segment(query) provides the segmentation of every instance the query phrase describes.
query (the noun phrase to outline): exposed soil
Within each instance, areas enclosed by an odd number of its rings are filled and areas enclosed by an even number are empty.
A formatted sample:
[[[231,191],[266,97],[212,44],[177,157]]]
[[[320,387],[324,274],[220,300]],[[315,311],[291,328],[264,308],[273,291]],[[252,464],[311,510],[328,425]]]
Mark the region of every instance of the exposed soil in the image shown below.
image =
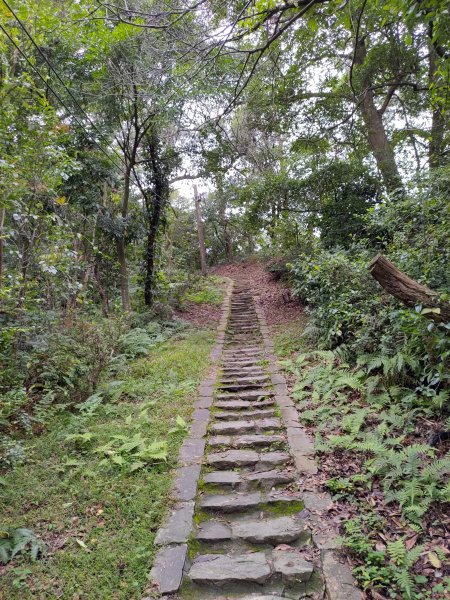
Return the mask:
[[[196,327],[210,327],[212,328],[216,326],[219,320],[221,312],[221,307],[213,304],[201,303],[187,302],[183,309],[174,309],[174,315],[179,318],[189,322]]]
[[[249,285],[258,303],[264,310],[266,319],[269,326],[276,326],[291,322],[299,317],[303,312],[303,307],[301,303],[292,297],[290,289],[285,285],[277,280],[267,271],[262,263],[255,260],[244,260],[238,262],[221,265],[210,269],[209,274],[230,278]],[[201,303],[187,302],[182,309],[175,309],[174,313],[177,317],[187,321],[197,327],[215,327],[219,320],[221,307],[216,305]]]
[[[273,276],[265,269],[263,264],[257,261],[246,260],[234,263],[221,265],[210,270],[212,274],[228,277],[247,284],[256,298],[257,303],[264,309],[265,315],[269,326],[282,324],[296,319],[303,311],[303,307],[300,302],[292,298],[290,290],[287,286],[280,282],[275,280]]]

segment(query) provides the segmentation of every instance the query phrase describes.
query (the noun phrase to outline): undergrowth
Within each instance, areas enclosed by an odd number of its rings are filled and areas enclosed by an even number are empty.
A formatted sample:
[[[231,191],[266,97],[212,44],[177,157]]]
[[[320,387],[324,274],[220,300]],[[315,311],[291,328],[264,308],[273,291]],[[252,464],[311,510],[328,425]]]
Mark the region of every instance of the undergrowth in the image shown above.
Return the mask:
[[[377,516],[370,522],[361,516],[347,522],[344,529],[343,544],[352,551],[361,564],[355,570],[355,574],[364,588],[384,591],[391,598],[437,598],[442,596],[426,594],[432,584],[437,592],[450,582],[442,576],[449,567],[446,548],[431,545],[427,529],[432,509],[439,506],[444,514],[445,507],[450,500],[450,454],[430,446],[423,433],[426,425],[447,419],[448,390],[442,389],[430,396],[402,385],[402,375],[409,357],[361,357],[358,366],[352,368],[341,359],[338,353],[330,351],[318,351],[299,354],[295,359],[283,363],[295,376],[296,382],[292,394],[298,405],[300,417],[305,424],[316,427],[316,451],[331,456],[343,453],[357,463],[356,473],[345,477],[339,476],[329,479],[327,486],[337,499],[344,499],[358,506],[356,513],[362,515],[367,514],[367,507],[360,504],[361,499],[382,492],[383,497],[377,501],[391,511],[400,513],[405,530],[413,533],[418,541],[408,548],[403,539],[395,536],[391,539],[387,526],[383,531],[388,540],[381,551],[376,549]],[[432,573],[428,578],[413,571],[419,558],[428,563]]]
[[[155,550],[153,544],[154,536],[167,508],[171,477],[192,407],[192,396],[207,367],[213,335],[210,331],[185,330],[149,348],[146,356],[123,361],[113,360],[94,394],[68,411],[57,413],[42,435],[24,438],[24,459],[3,476],[0,488],[2,527],[9,531],[19,527],[32,529],[37,540],[31,547],[33,552],[46,548],[47,556],[34,562],[28,553],[20,553],[2,570],[1,600],[25,600],[33,598],[73,598],[138,600],[142,594]],[[141,354],[142,340],[139,332],[139,343],[132,346]],[[130,347],[129,335],[123,349]]]

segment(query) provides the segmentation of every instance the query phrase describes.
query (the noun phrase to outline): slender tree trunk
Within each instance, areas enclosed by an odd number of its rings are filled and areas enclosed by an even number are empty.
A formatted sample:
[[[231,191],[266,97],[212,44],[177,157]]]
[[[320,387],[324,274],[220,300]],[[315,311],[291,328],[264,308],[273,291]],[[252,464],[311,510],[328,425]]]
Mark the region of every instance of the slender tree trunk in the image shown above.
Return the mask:
[[[216,184],[218,199],[219,222],[222,230],[222,239],[226,260],[231,263],[233,256],[233,248],[232,237],[228,229],[229,223],[226,213],[227,205],[226,197],[223,191],[223,178],[222,174],[216,175]]]
[[[440,106],[432,97],[431,102],[432,121],[431,126],[431,138],[429,144],[429,162],[430,168],[435,168],[441,166],[445,163],[445,139],[446,121]],[[429,84],[430,88],[440,84],[437,66],[437,54],[432,42],[429,45]]]
[[[145,200],[148,218],[148,227],[146,257],[146,273],[144,285],[144,301],[146,306],[152,306],[154,299],[154,272],[156,256],[156,245],[159,228],[164,211],[169,192],[169,187],[167,177],[164,171],[158,147],[159,141],[154,133],[149,137],[147,147],[150,160],[149,162],[151,169],[151,177],[153,181],[153,194],[146,194]],[[152,198],[154,202],[150,205]]]
[[[198,238],[199,244],[199,248],[201,271],[202,275],[207,276],[206,254],[203,224],[201,216],[200,198],[199,197],[197,187],[194,183],[193,189],[194,193],[195,210]]]
[[[120,285],[122,302],[122,306],[125,311],[129,311],[131,307],[129,292],[129,285],[125,243],[123,237],[117,239],[116,243],[117,253],[119,263],[120,271]]]
[[[120,269],[120,286],[123,310],[130,311],[131,307],[129,288],[129,282],[127,262],[126,257],[126,253],[125,230],[124,230],[116,242],[117,253]],[[131,166],[127,166],[124,179],[124,193],[121,213],[123,219],[127,219],[130,194],[130,184]]]
[[[101,279],[98,262],[96,261],[94,264],[94,268],[93,273],[96,284],[97,289],[101,299],[102,309],[102,313],[104,317],[109,317],[109,305],[107,293],[101,283]]]
[[[0,290],[3,286],[3,280],[4,260],[4,246],[3,231],[6,214],[6,209],[7,208],[3,207],[0,216]]]
[[[146,306],[152,306],[154,299],[154,271],[156,255],[156,241],[163,208],[163,200],[160,196],[156,197],[153,204],[151,217],[149,223],[149,227],[147,237],[146,264],[146,274],[144,288],[144,301]]]
[[[361,85],[361,91],[356,100],[367,130],[367,139],[371,150],[374,156],[383,179],[386,189],[390,194],[397,193],[403,190],[403,185],[395,159],[394,153],[388,139],[380,111],[376,108],[373,91],[370,88],[372,83],[368,77],[364,76]],[[354,63],[359,66],[363,66],[366,58],[366,51],[365,38],[360,38],[356,43]]]

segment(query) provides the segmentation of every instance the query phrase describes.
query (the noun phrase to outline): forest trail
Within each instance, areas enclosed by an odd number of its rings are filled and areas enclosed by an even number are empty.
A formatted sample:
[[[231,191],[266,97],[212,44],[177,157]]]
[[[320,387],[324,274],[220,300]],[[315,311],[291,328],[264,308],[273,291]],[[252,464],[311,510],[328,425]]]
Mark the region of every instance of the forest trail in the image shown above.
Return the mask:
[[[258,307],[246,277],[237,276],[232,293],[225,300],[218,338],[220,346],[219,372],[201,387],[190,438],[185,443],[180,456],[181,467],[174,489],[174,508],[158,532],[156,543],[161,547],[151,574],[153,582],[161,594],[176,599],[217,600],[234,598],[260,600],[288,598],[317,600],[326,596],[331,600],[359,600],[362,596],[353,583],[349,566],[341,563],[333,549],[333,537],[316,535],[323,527],[321,511],[330,500],[322,494],[299,491],[301,478],[316,472],[312,445],[300,425],[294,403],[289,397],[286,383],[276,364],[268,328],[262,309]]]

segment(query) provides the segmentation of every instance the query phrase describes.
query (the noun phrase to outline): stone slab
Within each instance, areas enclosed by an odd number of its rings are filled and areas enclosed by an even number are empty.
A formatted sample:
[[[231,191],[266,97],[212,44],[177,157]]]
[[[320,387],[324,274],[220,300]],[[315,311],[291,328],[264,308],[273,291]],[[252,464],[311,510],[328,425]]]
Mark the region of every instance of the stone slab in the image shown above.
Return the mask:
[[[216,511],[224,513],[238,512],[257,507],[262,502],[262,495],[258,492],[253,493],[234,493],[221,495],[217,494],[211,495],[206,495],[200,500],[199,505],[203,510],[207,510]]]
[[[211,426],[211,430],[215,433],[222,434],[228,434],[243,433],[255,429],[255,422],[250,420],[239,420],[235,421],[220,422],[216,423]]]
[[[189,572],[189,576],[191,580],[197,583],[224,584],[229,583],[240,582],[257,583],[261,584],[265,583],[271,574],[271,567],[264,553],[262,552],[252,553],[232,556],[220,554],[212,554],[199,556],[194,561]]]
[[[302,496],[304,504],[306,509],[313,511],[317,513],[322,513],[325,515],[333,506],[333,502],[331,496],[327,493],[303,492]]]
[[[228,401],[219,401],[215,403],[215,407],[223,409],[240,410],[244,410],[248,408],[252,408],[253,404],[250,402],[241,400],[231,399]]]
[[[314,460],[302,454],[294,453],[293,456],[295,466],[299,473],[316,474],[318,473],[318,469],[316,464]]]
[[[194,407],[195,409],[199,409],[204,408],[204,409],[209,408],[212,406],[213,402],[213,397],[214,396],[210,395],[202,397],[198,398],[199,399],[194,402]]]
[[[248,450],[229,450],[224,452],[209,454],[207,457],[207,463],[213,466],[228,467],[236,467],[256,464],[259,460],[259,456],[257,452]]]
[[[287,516],[283,517],[234,521],[231,525],[232,533],[233,538],[243,539],[249,542],[256,543],[268,543],[275,545],[291,542],[297,540],[303,536],[306,540],[310,538],[309,530],[306,530],[304,522],[298,518]]]
[[[178,468],[175,475],[175,480],[172,488],[171,497],[177,501],[185,501],[194,500],[196,495],[198,479],[200,474],[201,466],[199,465],[193,465]]]
[[[275,572],[281,574],[282,580],[287,583],[299,583],[308,581],[310,579],[314,569],[313,564],[302,557],[299,552],[295,551],[279,550],[275,550],[272,555],[274,568]]]
[[[195,420],[192,424],[189,431],[189,434],[191,438],[202,438],[206,436],[208,426],[208,422],[206,421],[199,420]]]
[[[241,475],[242,481],[269,489],[277,485],[290,483],[295,480],[295,475],[293,472],[285,471],[269,470],[271,471],[265,471],[253,473],[245,473]]]
[[[293,454],[297,453],[302,454],[306,456],[314,454],[314,448],[313,444],[309,439],[303,429],[290,427],[287,427],[287,435],[290,447]]]
[[[205,440],[201,438],[187,438],[183,443],[180,450],[179,460],[182,465],[201,464],[203,458],[205,446]]]
[[[158,531],[155,540],[155,545],[164,545],[187,542],[192,529],[192,522],[194,510],[194,501],[177,503],[170,513],[168,517]]]
[[[285,443],[286,439],[283,435],[279,434],[270,435],[260,434],[248,434],[246,435],[238,436],[230,438],[229,445],[236,448],[251,448],[257,446],[269,446],[276,443]],[[216,436],[219,437],[227,437],[225,436]]]
[[[156,584],[161,594],[169,594],[177,592],[181,584],[183,574],[183,570],[187,554],[187,544],[183,544],[174,546],[166,547],[159,550],[156,556],[154,564],[149,576],[155,585]]]
[[[215,448],[223,446],[231,446],[232,444],[232,438],[231,436],[221,435],[218,435],[214,436],[210,436],[208,439],[208,445],[213,448]]]
[[[207,409],[202,409],[200,408],[193,411],[192,418],[195,422],[195,420],[209,422],[210,415],[210,411]]]
[[[275,411],[272,409],[262,409],[258,410],[247,410],[243,413],[229,411],[223,412],[217,412],[213,415],[216,419],[225,420],[238,420],[244,416],[248,418],[256,420],[260,418],[269,418],[275,415]]]
[[[259,471],[269,470],[276,466],[287,463],[291,460],[291,456],[287,452],[283,452],[269,452],[260,454],[260,459],[255,469]]]
[[[356,586],[352,574],[350,566],[343,561],[340,561],[337,554],[331,550],[326,550],[321,553],[322,568],[328,600],[363,600],[364,596],[362,592]]]
[[[279,418],[273,417],[275,418],[264,418],[257,420],[255,420],[255,427],[259,430],[269,430],[278,429],[282,426],[281,422]]]
[[[300,424],[297,409],[293,406],[280,406],[280,410],[285,424],[288,427],[300,427]]]
[[[241,482],[241,478],[240,474],[234,471],[215,471],[204,474],[203,479],[204,483],[209,484],[232,485],[230,486],[236,485]]]
[[[232,531],[230,527],[223,523],[219,521],[215,521],[211,520],[199,524],[197,529],[196,538],[201,541],[218,542],[227,540],[231,539],[232,535]]]

